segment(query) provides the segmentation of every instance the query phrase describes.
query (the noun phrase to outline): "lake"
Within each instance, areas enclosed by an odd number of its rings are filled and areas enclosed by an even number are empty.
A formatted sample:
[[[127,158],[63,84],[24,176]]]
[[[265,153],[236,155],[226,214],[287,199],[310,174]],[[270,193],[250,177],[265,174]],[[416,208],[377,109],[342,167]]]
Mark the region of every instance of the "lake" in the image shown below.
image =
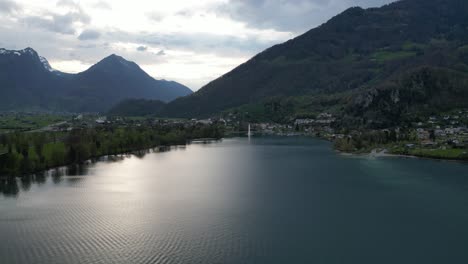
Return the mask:
[[[209,144],[193,144],[164,151],[110,158],[72,170],[54,170],[42,175],[15,182],[2,183],[0,198],[0,263],[81,263],[237,263],[373,263],[468,263],[468,164],[405,158],[374,158],[339,155],[332,150],[330,143],[308,138],[259,137],[250,139],[242,138],[227,139]]]

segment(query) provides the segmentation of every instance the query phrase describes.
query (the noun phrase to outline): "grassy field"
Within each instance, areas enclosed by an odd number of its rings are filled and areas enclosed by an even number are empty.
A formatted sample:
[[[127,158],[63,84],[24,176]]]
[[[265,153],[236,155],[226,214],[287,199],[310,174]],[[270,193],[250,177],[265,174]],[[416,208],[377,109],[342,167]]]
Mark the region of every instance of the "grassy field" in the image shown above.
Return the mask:
[[[26,114],[0,114],[0,132],[7,132],[13,130],[32,130],[37,129],[56,123],[64,121],[69,119],[69,117],[57,115],[41,114],[30,114],[32,115]]]
[[[415,156],[432,158],[443,159],[468,159],[467,150],[465,149],[416,149],[409,151],[410,155],[415,155]]]
[[[462,160],[468,160],[468,150],[466,149],[449,148],[445,149],[424,149],[426,148],[405,149],[401,147],[401,148],[392,149],[391,152],[393,154],[410,155],[420,157],[430,158],[437,159]]]
[[[397,51],[393,52],[389,51],[378,51],[373,54],[372,57],[374,59],[378,62],[382,63],[394,60],[399,60],[409,58],[415,56],[416,56],[416,52],[410,51]]]

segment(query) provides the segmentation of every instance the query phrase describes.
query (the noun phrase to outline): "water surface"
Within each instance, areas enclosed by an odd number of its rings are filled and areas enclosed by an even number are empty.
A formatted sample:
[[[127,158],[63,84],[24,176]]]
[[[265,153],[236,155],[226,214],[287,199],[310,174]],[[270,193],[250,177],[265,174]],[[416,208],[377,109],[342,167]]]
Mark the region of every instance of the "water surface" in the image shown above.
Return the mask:
[[[350,157],[340,155],[331,150],[329,143],[308,138],[254,138],[250,139],[228,139],[214,144],[194,144],[164,152],[128,156],[100,162],[71,171],[61,170],[17,182],[2,183],[0,198],[0,263],[271,263],[468,263],[468,164],[415,159]]]

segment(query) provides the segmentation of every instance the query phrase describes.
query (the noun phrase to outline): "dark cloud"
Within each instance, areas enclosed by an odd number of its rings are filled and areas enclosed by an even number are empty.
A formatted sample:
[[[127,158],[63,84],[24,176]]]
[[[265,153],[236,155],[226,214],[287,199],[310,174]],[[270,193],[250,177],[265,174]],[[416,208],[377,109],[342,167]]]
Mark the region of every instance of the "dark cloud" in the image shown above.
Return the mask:
[[[394,0],[285,0],[281,1],[273,0],[230,0],[228,3],[220,5],[216,8],[216,12],[230,17],[235,20],[243,22],[254,28],[273,29],[283,31],[298,32],[302,32],[319,25],[333,16],[350,7],[357,6],[365,7],[378,6],[396,1]]]
[[[10,0],[0,0],[0,13],[8,14],[20,10],[20,6],[16,3]]]
[[[73,20],[68,17],[69,16],[47,18],[36,16],[32,16],[34,17],[28,17],[24,19],[24,20],[28,26],[36,27],[38,28],[42,28],[50,31],[59,33],[64,34],[74,34],[75,30],[73,26],[72,27]]]
[[[41,15],[35,16],[26,17],[22,19],[28,26],[46,29],[46,30],[63,34],[76,34],[75,23],[79,22],[86,25],[90,23],[91,17],[83,11],[83,9],[72,1],[62,0],[57,3],[57,5],[71,7],[71,9],[68,13],[64,14],[59,14],[55,13],[47,12],[42,13]]]
[[[78,39],[83,41],[90,40],[94,40],[100,38],[101,34],[100,32],[96,30],[92,30],[88,29],[89,30],[84,30],[78,37]]]
[[[166,54],[164,50],[160,50],[156,55],[161,56],[167,55]]]
[[[75,34],[76,31],[74,25],[75,22],[83,22],[84,24],[88,24],[90,19],[89,16],[83,16],[82,14],[74,13],[68,13],[64,15],[54,14],[42,16],[36,16],[28,17],[24,18],[24,20],[28,26],[36,27],[63,34]]]
[[[137,51],[142,52],[143,52],[147,51],[148,47],[144,46],[139,46],[138,48],[137,46]]]

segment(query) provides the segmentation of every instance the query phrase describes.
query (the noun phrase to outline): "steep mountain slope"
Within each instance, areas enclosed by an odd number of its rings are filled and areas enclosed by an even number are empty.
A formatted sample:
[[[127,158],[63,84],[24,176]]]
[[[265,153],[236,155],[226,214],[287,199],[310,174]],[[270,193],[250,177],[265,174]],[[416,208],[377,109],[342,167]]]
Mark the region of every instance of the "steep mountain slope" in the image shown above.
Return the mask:
[[[124,99],[135,98],[140,99],[155,99],[167,102],[179,97],[192,93],[187,87],[174,82],[162,81],[156,80],[143,71],[136,63],[128,61],[121,57],[116,55],[110,55],[87,70],[74,76],[70,80],[72,89],[65,95],[69,98],[76,100],[89,102],[93,107],[87,106],[83,108],[81,103],[76,106],[75,111],[82,111],[89,109],[96,111],[101,111],[104,109],[108,109]],[[74,104],[73,100],[68,102],[68,104]]]
[[[259,54],[244,64],[207,85],[193,95],[173,101],[163,110],[163,115],[176,117],[205,116],[237,106],[254,103],[267,98],[277,96],[297,96],[339,93],[352,90],[376,87],[391,80],[399,78],[405,73],[423,66],[435,67],[459,71],[466,71],[467,67],[468,35],[468,0],[403,0],[380,8],[363,9],[357,7],[349,9],[319,27],[283,44],[275,46]]]
[[[3,96],[0,100],[0,110],[18,110],[25,109],[32,110],[37,109],[81,112],[98,111],[106,111],[112,106],[124,99],[135,98],[155,99],[167,102],[181,96],[189,95],[192,91],[179,83],[162,80],[156,80],[147,74],[136,64],[116,55],[112,55],[104,59],[84,72],[77,74],[66,74],[53,70],[45,58],[41,57],[31,48],[18,51],[10,51],[0,48],[0,88]]]
[[[0,103],[0,110],[8,110],[31,106],[39,108],[46,106],[51,99],[56,99],[56,95],[62,92],[59,86],[55,85],[58,81],[59,72],[53,72],[48,63],[44,58],[39,57],[37,53],[31,48],[18,51],[11,51],[0,48],[0,86],[1,90]]]

